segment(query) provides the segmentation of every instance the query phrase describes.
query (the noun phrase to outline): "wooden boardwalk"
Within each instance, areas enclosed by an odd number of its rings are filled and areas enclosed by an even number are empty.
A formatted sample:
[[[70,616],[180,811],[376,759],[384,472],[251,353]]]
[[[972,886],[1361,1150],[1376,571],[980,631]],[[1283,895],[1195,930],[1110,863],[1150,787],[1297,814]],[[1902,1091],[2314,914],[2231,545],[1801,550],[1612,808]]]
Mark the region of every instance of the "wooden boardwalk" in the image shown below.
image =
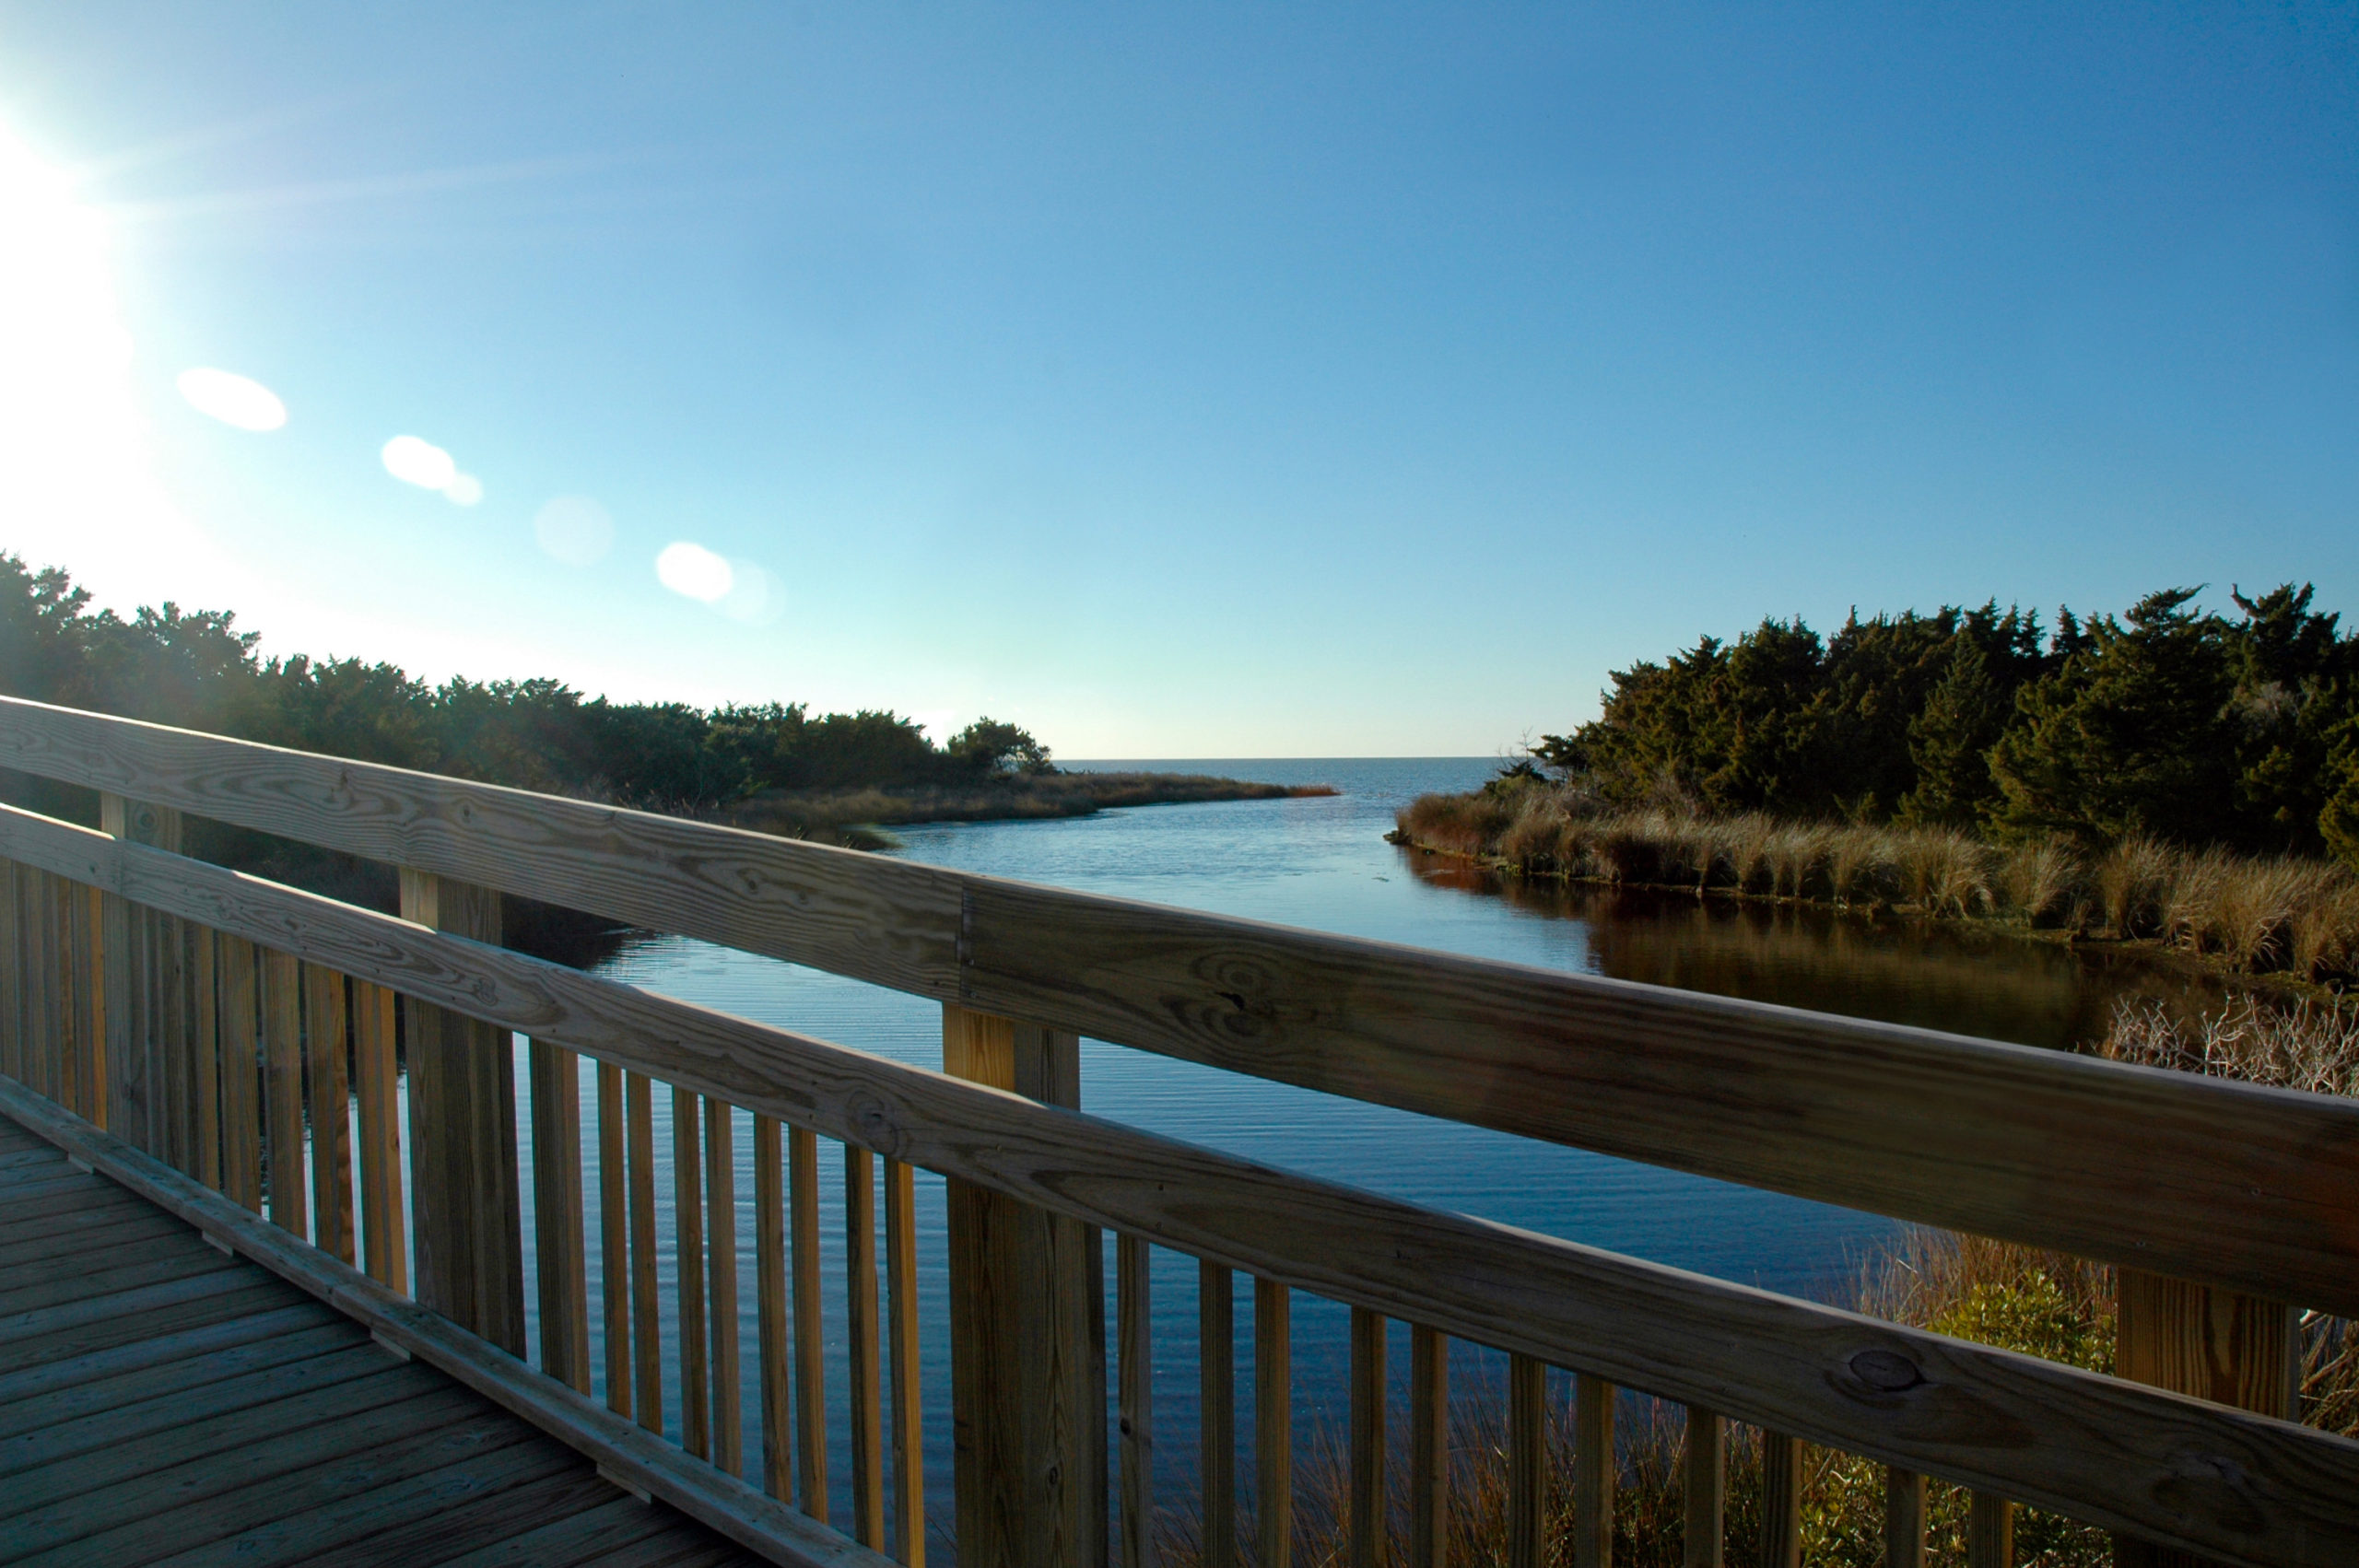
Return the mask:
[[[593,1461],[426,1365],[397,1357],[346,1316],[255,1265],[217,1250],[194,1230],[10,1123],[0,1119],[0,1563],[147,1564],[595,1564],[602,1568],[699,1568],[759,1561],[665,1505],[644,1503],[600,1477]]]

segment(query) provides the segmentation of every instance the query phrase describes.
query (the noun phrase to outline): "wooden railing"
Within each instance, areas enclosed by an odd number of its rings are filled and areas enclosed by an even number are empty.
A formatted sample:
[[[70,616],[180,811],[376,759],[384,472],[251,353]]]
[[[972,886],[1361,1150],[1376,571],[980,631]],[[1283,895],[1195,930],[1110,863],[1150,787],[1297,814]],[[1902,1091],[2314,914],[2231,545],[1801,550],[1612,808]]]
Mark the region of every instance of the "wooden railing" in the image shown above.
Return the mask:
[[[2011,1508],[2027,1502],[2122,1532],[2121,1559],[2309,1565],[2359,1562],[2359,1445],[2292,1422],[2293,1305],[2359,1316],[2359,1106],[1914,1030],[1328,936],[980,877],[604,807],[0,699],[0,766],[99,791],[105,832],[0,807],[0,1072],[90,1123],[153,1157],[130,1175],[193,1215],[211,1188],[276,1224],[218,1226],[292,1275],[346,1277],[277,1233],[358,1267],[337,1299],[402,1341],[498,1380],[403,1303],[526,1356],[520,1150],[530,1152],[540,1373],[511,1396],[625,1476],[785,1561],[926,1555],[913,1171],[946,1177],[955,1481],[950,1533],[966,1564],[1153,1562],[1150,1247],[1201,1260],[1202,1537],[1208,1563],[1239,1562],[1232,1271],[1252,1276],[1255,1562],[1293,1552],[1290,1293],[1306,1291],[1351,1307],[1348,1556],[1386,1561],[1386,1321],[1410,1324],[1407,1553],[1421,1567],[1444,1561],[1451,1339],[1508,1352],[1508,1561],[1544,1562],[1545,1368],[1574,1369],[1575,1561],[1609,1559],[1618,1388],[1687,1406],[1687,1562],[1719,1563],[1726,1423],[1762,1429],[1766,1562],[1796,1562],[1802,1443],[1860,1453],[1888,1466],[1888,1562],[1922,1561],[1926,1476],[1972,1488],[1974,1562],[2009,1562]],[[1919,1222],[2059,1249],[2117,1266],[2125,1381],[1278,1171],[1082,1114],[1081,1036]],[[522,895],[917,993],[944,1005],[944,1071],[937,1073],[554,965],[497,946],[500,895]],[[399,867],[404,919],[382,916],[182,856],[184,816],[257,830]],[[851,1386],[830,1402],[820,1344],[819,1140],[843,1145]],[[659,1235],[653,1108],[669,1097],[675,1224]],[[614,1417],[663,1433],[665,1380],[679,1393],[679,1463],[626,1440]],[[588,1234],[581,1058],[594,1063],[597,1235]],[[851,1429],[851,1513],[830,1516],[827,1426]],[[1115,1433],[1109,1432],[1104,1232],[1115,1233]],[[739,1258],[738,1129],[751,1139],[754,1256]],[[657,1258],[676,1257],[675,1354],[660,1339]],[[518,1125],[509,1033],[529,1038],[531,1116]],[[737,1303],[749,1261],[758,1343],[739,1344]],[[757,1390],[760,1454],[745,1452],[741,1386]],[[405,1176],[396,1052],[408,1067]]]

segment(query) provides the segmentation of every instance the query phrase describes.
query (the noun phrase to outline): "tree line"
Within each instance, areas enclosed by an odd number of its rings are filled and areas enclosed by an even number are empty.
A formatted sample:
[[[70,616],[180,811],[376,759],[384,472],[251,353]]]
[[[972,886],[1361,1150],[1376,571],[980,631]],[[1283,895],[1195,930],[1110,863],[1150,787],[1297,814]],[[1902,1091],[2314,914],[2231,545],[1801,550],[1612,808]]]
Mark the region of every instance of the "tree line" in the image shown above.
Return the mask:
[[[2196,588],[2151,592],[2118,616],[2059,611],[2052,629],[2036,614],[1996,605],[1850,618],[1829,638],[1795,620],[1767,619],[1730,644],[1709,637],[1666,660],[1613,672],[1599,719],[1532,746],[1533,758],[1614,805],[1678,796],[1712,813],[1760,811],[1800,819],[1961,826],[2006,840],[2057,834],[2095,847],[2140,836],[2192,847],[2217,844],[2252,852],[2334,853],[2359,865],[2359,638],[2341,634],[2338,615],[2313,611],[2313,588],[2283,585],[2252,599],[2232,590],[2233,615],[2201,611]]]
[[[141,607],[129,620],[92,604],[63,568],[29,569],[19,556],[0,554],[0,694],[371,762],[654,810],[701,813],[763,792],[961,784],[1053,771],[1050,751],[1021,727],[981,718],[937,747],[916,721],[887,710],[812,715],[801,702],[703,708],[683,703],[622,703],[587,696],[555,679],[425,682],[387,662],[258,655],[259,634],[239,629],[232,612]]]

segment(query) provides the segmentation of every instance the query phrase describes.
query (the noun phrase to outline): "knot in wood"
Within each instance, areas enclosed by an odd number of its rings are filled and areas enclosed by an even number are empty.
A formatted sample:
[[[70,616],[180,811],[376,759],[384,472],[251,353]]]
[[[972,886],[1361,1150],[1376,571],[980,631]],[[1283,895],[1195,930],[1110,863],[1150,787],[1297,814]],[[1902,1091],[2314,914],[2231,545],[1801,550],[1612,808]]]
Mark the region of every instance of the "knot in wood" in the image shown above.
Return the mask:
[[[856,1094],[845,1107],[848,1117],[860,1135],[860,1140],[874,1151],[889,1158],[903,1158],[903,1120],[894,1105],[871,1092],[863,1091]]]
[[[1851,1374],[1862,1384],[1879,1393],[1897,1393],[1921,1386],[1927,1381],[1914,1362],[1896,1352],[1880,1348],[1859,1352],[1848,1363]]]

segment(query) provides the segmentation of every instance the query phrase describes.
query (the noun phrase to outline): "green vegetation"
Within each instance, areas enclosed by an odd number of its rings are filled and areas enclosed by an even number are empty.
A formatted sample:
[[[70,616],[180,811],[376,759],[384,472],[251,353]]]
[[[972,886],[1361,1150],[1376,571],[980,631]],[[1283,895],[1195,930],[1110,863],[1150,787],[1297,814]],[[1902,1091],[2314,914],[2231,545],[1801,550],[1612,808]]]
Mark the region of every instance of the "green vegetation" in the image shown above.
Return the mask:
[[[2233,593],[2236,618],[2198,613],[2189,589],[2149,594],[2119,619],[2060,613],[2052,637],[2030,614],[1996,606],[1852,620],[1827,640],[1799,622],[1770,621],[1727,647],[1709,638],[1667,661],[1615,672],[1600,718],[1567,735],[1549,735],[1478,793],[1422,798],[1399,815],[1399,840],[1535,874],[1990,919],[2084,937],[2160,942],[2249,971],[2325,982],[2359,973],[2359,640],[2340,635],[2337,616],[2312,612],[2312,590],[2283,586],[2253,600]]]
[[[2115,1346],[2114,1280],[2106,1266],[1983,1238],[1913,1228],[1863,1263],[1837,1304],[1869,1316],[2104,1373],[2112,1370]],[[2359,1022],[2332,1008],[2277,1008],[2246,998],[2192,1024],[2151,1003],[2123,1005],[2096,1053],[2120,1059],[2317,1092],[2349,1093],[2359,1086]],[[1646,1398],[1622,1402],[1612,1561],[1624,1568],[1674,1568],[1684,1561],[1682,1466],[1686,1433],[1680,1408]],[[1506,1393],[1461,1369],[1452,1410],[1449,1562],[1488,1564],[1507,1561]],[[1802,1559],[1825,1568],[1883,1568],[1884,1471],[1881,1464],[1833,1449],[1804,1448]],[[2312,1312],[2302,1319],[2301,1421],[2324,1431],[2359,1437],[2359,1325]],[[1348,1442],[1329,1429],[1297,1478],[1298,1561],[1328,1566],[1344,1562],[1349,1493]],[[2017,1510],[2016,1561],[2056,1568],[2106,1568],[2115,1558],[2107,1532],[2039,1509]],[[1738,1425],[1730,1430],[1725,1554],[1731,1562],[1760,1560],[1760,1433]],[[1568,1400],[1549,1410],[1544,1509],[1551,1562],[1569,1563],[1574,1520],[1573,1417]],[[1937,1480],[1928,1485],[1928,1562],[1936,1568],[1961,1568],[1966,1562],[1967,1492]],[[1165,1559],[1181,1565],[1203,1560],[1194,1519],[1167,1518]],[[1394,1452],[1388,1495],[1406,1495],[1404,1456]],[[1403,1554],[1406,1526],[1395,1509],[1393,1555]]]
[[[0,553],[0,694],[397,766],[873,848],[892,842],[866,824],[1072,815],[1117,805],[1329,792],[1185,776],[1062,774],[1043,743],[1016,725],[980,718],[937,748],[916,722],[888,710],[812,716],[801,703],[699,708],[681,703],[626,704],[588,696],[554,680],[424,683],[390,663],[257,656],[257,638],[224,612],[142,607],[131,620],[97,609],[62,568],[29,569],[19,557]],[[391,909],[396,897],[393,873],[383,867],[209,824],[193,825],[192,853],[352,901]],[[594,960],[611,942],[599,923],[511,899],[508,941],[574,963]],[[36,809],[94,824],[96,803],[84,792],[0,770],[0,795]]]
[[[1800,821],[1975,828],[2001,840],[2057,836],[2087,848],[2142,837],[2189,848],[2216,845],[2254,853],[2336,853],[2359,862],[2359,640],[2339,634],[2338,616],[2312,612],[2312,589],[2286,585],[2252,599],[2232,591],[2236,617],[2199,612],[2191,588],[2150,593],[2119,617],[2059,612],[2053,634],[2044,634],[2037,614],[1995,606],[1851,619],[1830,638],[1797,621],[1768,621],[1728,645],[1709,637],[1667,661],[1614,672],[1600,719],[1534,746],[1534,757],[1608,804],[1631,808],[1676,793],[1710,816],[1755,812]]]

